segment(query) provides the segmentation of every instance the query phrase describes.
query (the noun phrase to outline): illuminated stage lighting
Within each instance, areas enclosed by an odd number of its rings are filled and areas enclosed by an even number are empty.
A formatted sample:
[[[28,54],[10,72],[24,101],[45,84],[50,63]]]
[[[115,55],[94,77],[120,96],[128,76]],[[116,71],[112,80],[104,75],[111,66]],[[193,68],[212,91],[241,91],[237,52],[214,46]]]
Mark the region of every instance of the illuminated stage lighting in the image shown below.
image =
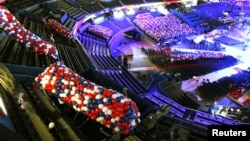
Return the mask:
[[[118,20],[121,19],[123,19],[125,14],[124,14],[122,10],[117,10],[113,12],[114,18]]]

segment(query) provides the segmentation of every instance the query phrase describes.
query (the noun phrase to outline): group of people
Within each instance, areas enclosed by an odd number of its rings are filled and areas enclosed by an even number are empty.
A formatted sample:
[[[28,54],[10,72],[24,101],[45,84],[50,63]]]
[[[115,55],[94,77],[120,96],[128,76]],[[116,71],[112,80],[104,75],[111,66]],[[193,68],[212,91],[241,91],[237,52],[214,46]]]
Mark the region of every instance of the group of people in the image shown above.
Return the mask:
[[[158,17],[154,17],[149,13],[143,13],[137,15],[133,22],[143,31],[149,36],[157,41],[162,42],[167,40],[171,38],[175,38],[181,36],[187,35],[188,34],[195,33],[194,29],[190,26],[185,23],[184,23],[178,18],[174,15],[170,13],[170,14],[163,16]]]

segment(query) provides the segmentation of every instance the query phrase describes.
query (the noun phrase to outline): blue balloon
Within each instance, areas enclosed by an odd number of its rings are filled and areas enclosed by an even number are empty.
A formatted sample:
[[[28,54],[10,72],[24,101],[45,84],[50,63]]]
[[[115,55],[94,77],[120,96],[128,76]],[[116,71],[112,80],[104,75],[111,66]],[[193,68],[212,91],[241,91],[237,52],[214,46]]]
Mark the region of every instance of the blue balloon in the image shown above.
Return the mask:
[[[102,94],[104,91],[105,90],[101,87],[98,87],[99,92]]]
[[[116,124],[115,123],[111,123],[110,128],[114,129],[116,126]]]
[[[106,115],[102,112],[105,116],[105,119],[110,120],[111,118],[111,116],[110,115]]]
[[[99,115],[97,116],[103,117],[106,115],[102,112],[101,112],[97,114]]]
[[[104,101],[101,99],[96,99],[97,103],[96,101],[97,105],[98,105],[102,103]]]

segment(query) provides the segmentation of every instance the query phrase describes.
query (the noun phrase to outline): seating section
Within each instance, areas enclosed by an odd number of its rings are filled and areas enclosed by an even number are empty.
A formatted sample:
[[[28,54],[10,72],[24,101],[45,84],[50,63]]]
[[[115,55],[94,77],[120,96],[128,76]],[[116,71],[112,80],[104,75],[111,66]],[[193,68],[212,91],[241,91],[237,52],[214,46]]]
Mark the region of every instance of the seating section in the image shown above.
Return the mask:
[[[149,86],[152,87],[149,91],[153,90],[151,89],[157,89],[158,87],[158,91],[163,95],[173,100],[183,106],[186,107],[194,109],[198,109],[200,106],[200,104],[196,96],[196,94],[189,92],[185,92],[181,90],[181,84],[182,82],[180,77],[176,74],[165,74],[167,73],[159,74],[157,73],[152,75],[149,77],[153,78],[153,81],[156,81],[155,87],[153,86]],[[153,83],[152,80],[150,81],[151,85]],[[165,105],[158,102],[156,102],[161,104],[159,105]],[[152,97],[151,95],[150,99]]]
[[[67,27],[68,27],[70,26],[66,26],[68,22],[69,25],[70,23],[82,20],[88,13],[89,12],[84,11],[83,8],[79,7],[79,8],[72,7],[70,4],[63,2],[59,1],[57,2],[51,3],[51,5],[53,5],[62,11],[64,11],[68,13],[68,17],[69,17],[66,22],[61,24],[63,24]]]
[[[19,10],[23,10],[23,9],[31,7],[37,4],[38,3],[46,1],[44,0],[24,0],[20,1],[12,0],[7,0],[9,1],[5,2],[5,6],[9,9],[11,9],[11,12],[15,13],[21,11]]]
[[[138,14],[133,21],[135,24],[136,25],[147,35],[159,43],[162,43],[167,41],[168,39],[186,35],[195,33],[194,29],[185,23],[184,23],[178,18],[174,15],[172,14],[168,14],[165,16],[158,17],[154,17],[149,13],[144,13],[142,14]]]
[[[225,36],[221,36],[217,38],[215,38],[215,42],[216,41],[220,43],[225,44],[229,46],[232,46],[237,45],[242,43],[244,42],[239,41],[236,39],[234,39],[230,37]]]
[[[82,10],[83,8],[86,12],[91,13],[98,12],[105,9],[104,8],[104,7],[97,2],[95,2],[92,0],[75,0],[82,6]]]
[[[124,4],[122,5],[128,5],[137,4],[141,4],[145,2],[142,0],[122,0],[120,1]]]
[[[107,1],[105,0],[101,0],[99,3],[106,8],[107,8],[121,7],[122,6],[120,2],[116,0],[112,1],[108,0]]]
[[[222,13],[225,11],[229,11],[233,10],[229,7],[231,6],[227,6],[227,3],[221,2],[216,2],[211,4],[205,3],[200,5],[194,9],[197,14],[206,22],[209,27],[214,28],[223,28],[228,25],[226,24],[228,23],[222,23],[224,22],[217,20],[220,18],[226,16]]]
[[[185,62],[188,64],[184,65],[180,60],[180,62],[176,62],[175,65],[180,66],[175,68],[170,69],[170,72],[173,73],[180,73],[183,80],[186,80],[192,78],[193,76],[197,76],[206,74],[212,72],[225,68],[232,66],[238,63],[238,60],[235,58],[231,56],[226,56],[222,59],[198,59],[196,63],[191,62],[193,61],[189,61]]]
[[[111,77],[111,79],[112,79],[122,85],[128,88],[128,89],[132,91],[138,95],[145,94],[147,92],[145,87],[129,73],[125,70],[116,71],[108,70],[110,71],[106,70],[108,71],[103,71],[104,73],[105,74]]]
[[[82,50],[82,48],[76,40],[72,40],[65,38],[56,32],[51,30],[49,27],[39,22],[34,21],[24,17],[20,17],[19,20],[25,28],[31,31],[41,37],[45,40],[47,40],[51,43],[49,35],[53,34],[55,40],[54,44],[56,45],[58,50],[61,50],[58,52],[63,52],[64,48],[60,48],[60,43],[58,46],[57,43],[61,41],[60,40],[64,39],[64,45],[67,46],[71,46],[72,51],[67,55],[62,54],[59,58],[65,61],[70,63],[65,63],[74,69],[76,71],[81,71],[87,67],[90,66],[90,60],[89,62],[87,58],[84,58],[84,53]],[[26,47],[25,45],[15,41],[8,35],[3,31],[2,30],[3,36],[3,41],[1,45],[1,50],[0,54],[1,62],[6,63],[36,67],[40,67],[43,68],[47,66],[55,61],[54,59],[36,52],[35,51],[34,53],[32,49]],[[75,60],[72,60],[71,59],[71,58],[75,58]],[[14,46],[11,49],[10,46]],[[72,56],[68,56],[70,55],[74,55],[74,57]],[[70,62],[67,60],[71,60],[72,61]]]
[[[84,70],[89,67],[92,67],[92,64],[88,57],[87,59],[87,54],[83,51],[80,45],[76,42],[75,46],[76,46],[75,48],[70,46],[67,46],[62,44],[58,44],[57,47],[59,51],[60,55],[61,53],[61,58],[63,58],[63,60],[67,66],[76,72],[80,72]]]
[[[223,17],[224,15],[223,16],[223,11],[231,10],[230,9],[226,9],[230,7],[227,7],[227,3],[221,2],[222,3],[218,2],[220,3],[215,3],[211,4],[205,3],[200,5],[196,8],[195,9],[195,10],[197,13],[198,14],[201,16],[205,17],[210,16],[208,17],[213,18],[215,19],[219,17]]]
[[[216,51],[225,51],[225,48],[220,45],[219,43],[215,42],[216,43],[211,43],[207,41],[204,40],[199,43],[198,44],[193,41],[187,41],[183,42],[186,43],[184,44],[188,46],[186,47],[190,49],[201,50]]]
[[[176,50],[172,51],[156,50],[152,49],[142,48],[142,52],[143,52],[149,56],[150,61],[165,70],[171,73],[176,74],[180,74],[181,78],[184,80],[190,79],[194,76],[199,75],[203,75],[214,71],[232,66],[238,63],[237,59],[232,56],[228,56],[223,54],[224,53],[217,53],[204,51],[204,52],[199,51],[195,52],[190,52],[178,51]]]
[[[111,25],[116,26],[113,28],[117,30],[114,30],[119,32],[121,29],[133,28],[134,26],[132,22],[127,18],[117,19],[113,16],[112,15],[109,19],[109,21],[113,24]]]
[[[118,25],[116,25],[110,21],[108,20],[106,20],[101,23],[97,25],[102,26],[110,29],[111,31],[112,29],[112,34],[115,34],[122,30]]]
[[[207,83],[207,82],[197,88],[197,94],[204,100],[212,103],[217,100],[231,92],[232,92],[241,88],[246,89],[248,89],[249,85],[249,83],[248,79],[250,76],[250,75],[249,71],[242,71],[238,73],[230,76],[220,78],[220,79],[216,81],[211,83]]]
[[[82,7],[81,6],[76,0],[65,0],[65,2],[66,2],[72,6],[78,8]]]
[[[199,102],[195,96],[195,94],[187,93],[183,93],[185,94],[182,94],[173,100],[176,102],[184,106],[185,107],[187,107],[193,109],[198,109],[200,107],[200,103]]]
[[[197,33],[202,33],[210,31],[212,29],[208,24],[208,23],[201,18],[196,12],[191,12],[193,11],[189,12],[183,13],[174,9],[170,9],[170,12],[179,18],[194,29]]]

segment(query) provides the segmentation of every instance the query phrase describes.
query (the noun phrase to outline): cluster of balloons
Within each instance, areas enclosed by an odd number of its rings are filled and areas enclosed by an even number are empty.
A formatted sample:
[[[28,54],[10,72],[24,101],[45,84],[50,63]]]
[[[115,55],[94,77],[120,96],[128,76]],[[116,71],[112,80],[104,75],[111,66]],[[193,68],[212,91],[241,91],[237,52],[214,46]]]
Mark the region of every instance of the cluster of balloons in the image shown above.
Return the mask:
[[[112,89],[109,89],[102,86],[96,84],[84,78],[72,70],[65,66],[62,62],[59,61],[54,63],[49,66],[41,73],[35,78],[34,85],[43,89],[49,94],[54,96],[58,98],[60,102],[65,103],[74,108],[77,112],[82,112],[90,118],[113,130],[122,134],[127,134],[133,132],[134,130],[140,122],[140,113],[137,106],[134,101],[120,93]]]
[[[3,6],[0,6],[0,28],[2,28],[10,37],[18,42],[23,43],[27,46],[25,47],[31,47],[33,51],[35,51],[41,54],[50,56],[57,60],[58,57],[58,53],[57,49],[53,45],[46,41],[41,38],[28,30],[24,27],[22,25],[15,17],[10,11]]]
[[[74,37],[70,30],[64,26],[54,19],[49,19],[47,22],[48,26],[52,29],[53,29],[61,35],[67,38],[72,39]]]
[[[105,39],[109,39],[113,34],[113,31],[110,29],[106,27],[99,25],[91,25],[88,27],[88,31],[91,33],[101,37]]]

